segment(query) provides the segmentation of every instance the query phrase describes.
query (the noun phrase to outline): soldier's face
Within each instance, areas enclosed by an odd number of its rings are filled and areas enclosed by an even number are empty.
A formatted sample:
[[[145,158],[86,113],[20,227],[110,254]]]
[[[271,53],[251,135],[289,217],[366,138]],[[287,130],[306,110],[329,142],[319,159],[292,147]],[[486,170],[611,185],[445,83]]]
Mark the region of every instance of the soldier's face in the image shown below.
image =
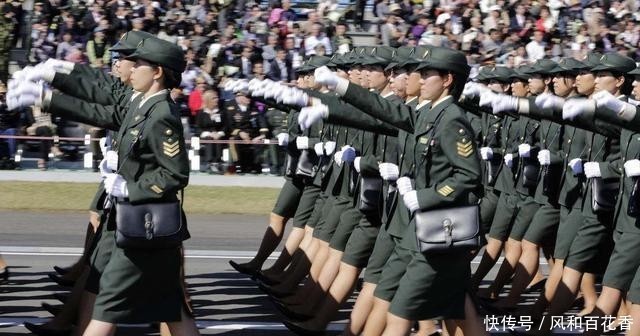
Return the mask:
[[[115,62],[114,67],[114,74],[119,77],[121,81],[129,85],[130,85],[131,76],[132,70],[135,65],[135,62],[128,60],[124,59],[120,59]]]
[[[410,71],[407,80],[407,87],[406,92],[407,96],[418,96],[420,95],[421,85],[421,76],[419,71]]]
[[[582,95],[589,96],[594,93],[595,85],[595,76],[589,71],[585,70],[580,72],[576,79],[576,88],[578,93]]]
[[[402,98],[405,98],[407,94],[408,75],[406,70],[401,69],[395,70],[390,80],[390,85],[395,94]]]
[[[596,72],[595,81],[595,92],[606,91],[612,94],[616,94],[624,82],[624,77],[618,77],[614,76],[611,72],[606,71]]]
[[[348,72],[349,76],[349,80],[354,83],[360,85],[361,83],[361,72],[359,67],[352,67]]]
[[[384,72],[383,68],[379,66],[369,66],[365,68],[366,70],[366,79],[368,87],[375,89],[382,90],[386,86],[387,82],[387,77]]]
[[[575,77],[567,75],[560,75],[553,78],[554,92],[557,95],[561,97],[567,97],[572,92],[575,87]]]
[[[162,77],[160,68],[152,65],[148,62],[143,60],[138,59],[132,69],[130,79],[131,85],[134,90],[145,93],[149,91],[154,83]]]
[[[498,81],[494,80],[491,80],[488,85],[488,88],[494,92],[500,93],[504,93],[504,90],[502,85],[503,84]]]
[[[520,80],[516,80],[518,81],[514,81],[511,85],[511,89],[513,96],[518,97],[526,97],[529,91],[528,84],[527,82]]]
[[[529,90],[532,95],[536,95],[541,93],[545,91],[546,85],[544,80],[542,76],[538,75],[534,75],[533,77],[529,79]]]
[[[445,88],[448,82],[449,86],[452,81],[452,75],[447,75],[441,76],[439,72],[435,70],[429,69],[424,69],[421,72],[421,83],[420,98],[423,100],[429,100],[435,102],[442,98],[445,93]]]

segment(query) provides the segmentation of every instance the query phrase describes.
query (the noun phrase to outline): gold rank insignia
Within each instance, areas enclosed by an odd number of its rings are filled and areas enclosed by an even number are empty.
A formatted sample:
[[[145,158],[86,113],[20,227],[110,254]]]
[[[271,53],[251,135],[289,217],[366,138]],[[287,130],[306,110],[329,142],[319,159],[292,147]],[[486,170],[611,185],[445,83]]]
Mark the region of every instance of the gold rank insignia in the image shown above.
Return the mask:
[[[164,190],[156,185],[152,185],[150,188],[152,191],[158,194],[161,194],[163,191]]]
[[[465,158],[470,156],[474,151],[472,142],[469,141],[465,138],[464,138],[458,141],[457,142],[457,154]]]
[[[447,185],[445,185],[437,190],[438,193],[443,196],[446,197],[451,194],[454,190],[454,189]]]
[[[420,137],[419,140],[420,143],[426,145],[428,142],[428,138],[426,137]]]
[[[134,136],[134,137],[138,135],[139,134],[139,130],[138,129],[134,129],[130,131],[130,134]]]
[[[163,143],[163,150],[164,154],[170,157],[173,157],[177,155],[180,151],[179,142],[169,143],[171,142],[165,141]]]

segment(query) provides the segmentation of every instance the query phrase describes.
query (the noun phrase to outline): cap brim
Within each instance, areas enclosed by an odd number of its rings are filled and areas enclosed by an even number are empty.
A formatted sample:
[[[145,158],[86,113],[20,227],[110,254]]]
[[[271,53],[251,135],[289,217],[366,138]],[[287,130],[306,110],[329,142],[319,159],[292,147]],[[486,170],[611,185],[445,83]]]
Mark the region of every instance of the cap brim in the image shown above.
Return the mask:
[[[384,70],[386,71],[391,70],[397,67],[398,67],[399,63],[397,62],[394,62],[390,63],[386,66]]]

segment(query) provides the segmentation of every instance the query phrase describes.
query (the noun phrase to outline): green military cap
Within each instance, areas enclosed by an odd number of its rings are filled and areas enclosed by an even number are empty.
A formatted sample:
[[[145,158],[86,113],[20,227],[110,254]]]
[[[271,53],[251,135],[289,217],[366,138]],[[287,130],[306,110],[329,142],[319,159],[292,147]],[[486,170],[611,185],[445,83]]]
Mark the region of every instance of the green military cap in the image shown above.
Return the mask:
[[[409,55],[404,62],[398,64],[399,67],[404,67],[412,65],[417,65],[425,61],[425,57],[423,56],[428,55],[428,51],[430,51],[433,47],[429,45],[425,45],[421,46],[417,46],[411,50]]]
[[[385,67],[392,62],[395,50],[396,49],[386,46],[378,46],[371,49],[372,50],[367,50],[363,58],[362,65],[380,65]]]
[[[125,33],[121,36],[119,41],[109,50],[115,52],[125,54],[130,54],[134,52],[141,41],[148,38],[155,37],[152,34],[142,31],[131,30],[131,31]]]
[[[490,69],[486,71],[485,80],[486,81],[494,80],[499,82],[506,83],[511,81],[511,77],[513,70],[505,66],[495,66],[493,67],[485,67]]]
[[[479,69],[477,74],[475,78],[476,81],[483,82],[488,80],[488,75],[489,75],[492,68],[493,67],[487,66],[481,66]]]
[[[607,53],[601,57],[598,64],[594,66],[591,70],[594,71],[609,71],[614,73],[625,74],[635,69],[636,65],[633,59],[622,55],[618,53]]]
[[[459,51],[453,49],[442,47],[433,47],[429,50],[425,51],[422,57],[423,61],[417,66],[416,70],[427,69],[431,69],[447,71],[463,76],[468,77],[470,72],[470,67],[467,62],[465,54]]]
[[[142,40],[138,45],[135,51],[131,55],[127,56],[127,59],[141,59],[157,65],[163,66],[180,74],[185,71],[186,63],[184,53],[182,49],[177,45],[161,39],[153,37]]]
[[[549,75],[554,68],[555,68],[557,64],[553,61],[548,59],[541,59],[539,60],[538,60],[533,64],[531,66],[528,70],[528,73],[532,75],[536,74],[543,75]]]
[[[636,68],[628,73],[628,74],[633,75],[640,75],[640,67],[636,67]]]
[[[406,61],[411,54],[415,48],[413,47],[404,46],[396,49],[393,57],[391,63],[389,63],[385,69],[385,71],[390,70],[396,67],[399,67],[399,65]]]
[[[354,53],[351,58],[352,62],[352,65],[363,65],[366,60],[368,59],[368,54],[376,47],[367,46],[363,46],[365,47],[356,47]]]
[[[330,59],[329,63],[327,63],[327,67],[332,68],[337,68],[341,66],[342,66],[343,62],[342,61],[342,55],[337,53],[334,53]]]
[[[324,56],[312,55],[299,69],[298,67],[298,72],[309,72],[313,71],[318,68],[323,66],[328,65],[331,59],[328,57]]]
[[[585,67],[583,63],[571,57],[566,57],[559,60],[556,65],[549,73],[552,74],[567,73],[576,74]]]
[[[586,57],[581,60],[582,66],[580,70],[589,70],[600,63],[600,59],[603,55],[597,52],[588,52],[586,56]]]
[[[299,74],[303,73],[308,71],[308,65],[307,67],[308,60],[304,60],[299,67],[295,69],[295,72]]]
[[[527,80],[531,78],[530,71],[530,69],[531,65],[523,65],[513,70],[511,75],[510,78],[512,80]]]

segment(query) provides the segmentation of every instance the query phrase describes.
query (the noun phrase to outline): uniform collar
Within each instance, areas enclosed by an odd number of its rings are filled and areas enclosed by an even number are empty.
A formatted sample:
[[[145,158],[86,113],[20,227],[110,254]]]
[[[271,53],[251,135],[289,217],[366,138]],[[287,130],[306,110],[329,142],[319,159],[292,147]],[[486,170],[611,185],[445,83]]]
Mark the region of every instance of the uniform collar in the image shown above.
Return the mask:
[[[148,97],[144,98],[143,98],[138,107],[141,108],[142,108],[144,104],[152,98],[155,97],[162,95],[168,94],[169,91],[165,89],[164,89],[162,90],[161,90]]]

